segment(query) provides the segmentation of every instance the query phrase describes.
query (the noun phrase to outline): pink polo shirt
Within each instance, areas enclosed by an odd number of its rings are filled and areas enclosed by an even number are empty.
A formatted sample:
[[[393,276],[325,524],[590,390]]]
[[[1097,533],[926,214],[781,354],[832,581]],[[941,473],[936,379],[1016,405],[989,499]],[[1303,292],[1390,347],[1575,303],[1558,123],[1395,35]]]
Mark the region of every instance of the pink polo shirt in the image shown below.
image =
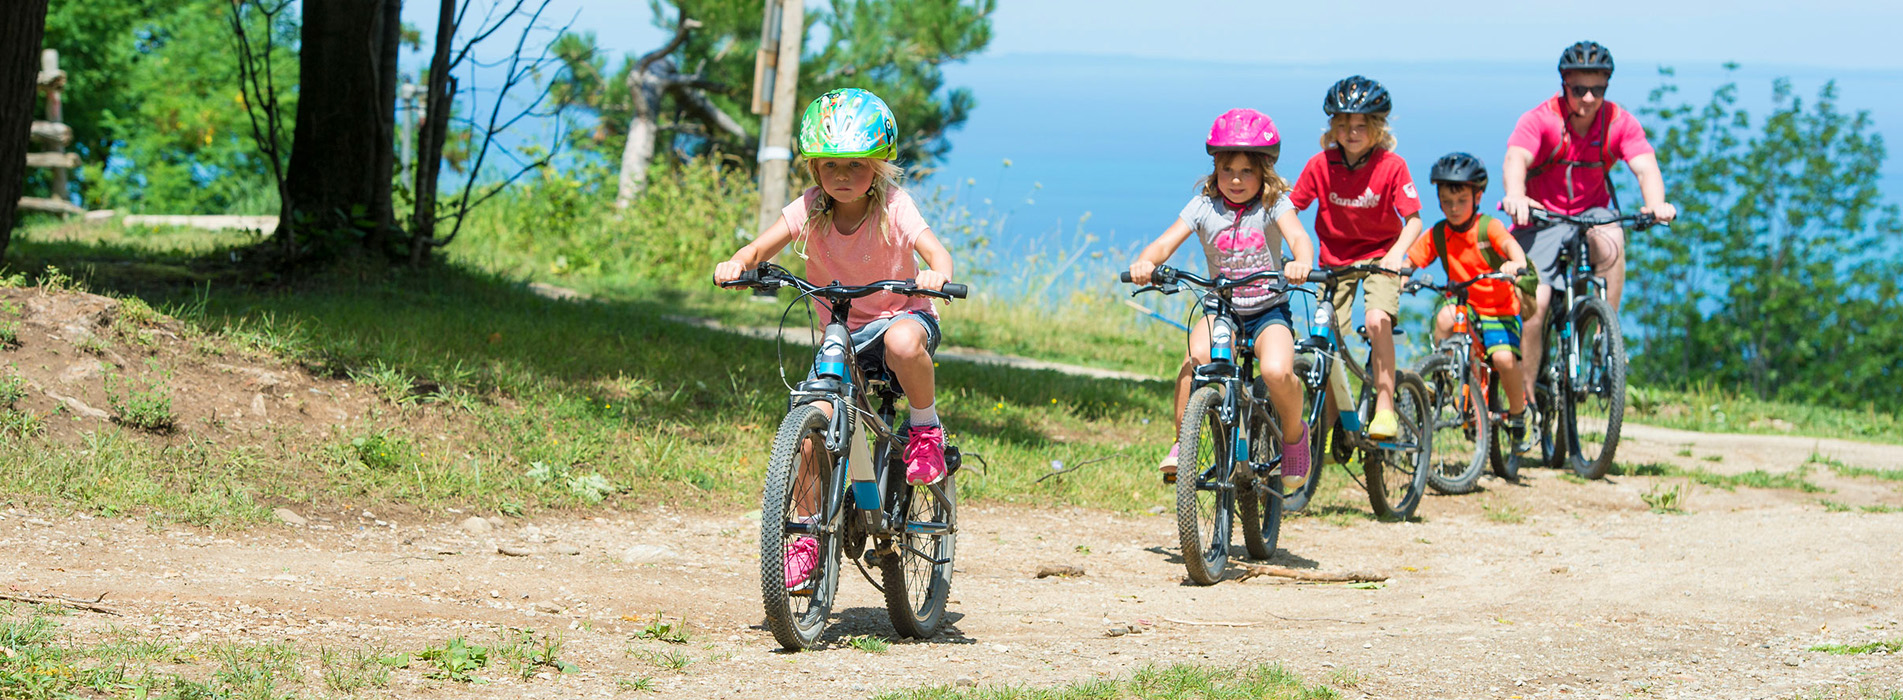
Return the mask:
[[[915,243],[929,228],[911,197],[901,188],[889,188],[883,217],[870,216],[853,232],[840,232],[835,226],[808,234],[803,231],[812,209],[817,206],[820,189],[812,186],[783,209],[783,218],[795,235],[794,250],[804,248],[807,258],[807,279],[816,284],[862,285],[889,279],[908,280],[917,278],[919,268],[915,254]],[[882,292],[854,300],[847,326],[857,330],[872,321],[908,311],[918,311],[937,316],[930,299]],[[882,219],[884,235],[872,225],[876,219]],[[821,303],[823,317],[830,323],[831,312]]]
[[[1572,215],[1597,207],[1610,206],[1605,167],[1574,165],[1570,167],[1561,161],[1598,164],[1608,161],[1623,161],[1655,152],[1638,120],[1629,112],[1607,101],[1584,134],[1572,132],[1566,125],[1566,99],[1562,96],[1556,96],[1523,114],[1509,139],[1509,146],[1521,147],[1534,154],[1526,182],[1526,195],[1547,209],[1558,213]]]

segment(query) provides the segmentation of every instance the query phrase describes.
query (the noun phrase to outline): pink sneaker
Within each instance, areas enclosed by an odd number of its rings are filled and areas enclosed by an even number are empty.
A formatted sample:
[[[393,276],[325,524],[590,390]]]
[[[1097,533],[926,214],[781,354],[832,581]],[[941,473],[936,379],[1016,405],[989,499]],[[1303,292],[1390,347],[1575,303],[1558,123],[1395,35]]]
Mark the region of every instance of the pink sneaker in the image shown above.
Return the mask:
[[[818,544],[815,538],[808,536],[800,536],[786,550],[783,569],[786,588],[795,589],[805,583],[818,563]]]
[[[1172,444],[1170,451],[1159,465],[1164,483],[1172,484],[1176,482],[1179,457],[1179,444]]]
[[[1287,492],[1302,487],[1308,478],[1310,467],[1310,430],[1304,422],[1301,435],[1297,443],[1284,443],[1281,467],[1281,475],[1283,479],[1283,487]]]
[[[941,425],[912,426],[905,450],[906,478],[908,483],[916,486],[936,483],[946,475],[947,471],[944,456],[944,435]]]

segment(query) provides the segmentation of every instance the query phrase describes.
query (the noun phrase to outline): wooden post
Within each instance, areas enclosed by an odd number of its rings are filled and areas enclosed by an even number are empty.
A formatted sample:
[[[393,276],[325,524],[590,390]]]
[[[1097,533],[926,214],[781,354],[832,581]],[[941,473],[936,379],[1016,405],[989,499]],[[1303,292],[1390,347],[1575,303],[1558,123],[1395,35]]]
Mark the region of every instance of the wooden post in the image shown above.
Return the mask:
[[[63,124],[61,96],[64,80],[55,80],[46,90],[46,105],[47,121],[57,124]],[[52,198],[61,201],[70,201],[67,169],[57,167],[53,167]],[[61,75],[58,65],[58,51],[53,49],[44,49],[41,55],[41,71],[43,75]],[[50,153],[59,153],[63,151],[62,145],[54,144]]]
[[[772,40],[777,49],[772,76],[769,111],[762,123],[762,140],[757,157],[760,167],[760,186],[759,229],[764,230],[779,217],[782,207],[789,201],[788,186],[790,165],[793,157],[791,147],[796,108],[801,48],[804,28],[802,0],[769,0],[769,6],[777,4],[779,20],[776,27],[769,16],[766,29],[777,29],[777,34]],[[763,35],[763,47],[770,41]]]

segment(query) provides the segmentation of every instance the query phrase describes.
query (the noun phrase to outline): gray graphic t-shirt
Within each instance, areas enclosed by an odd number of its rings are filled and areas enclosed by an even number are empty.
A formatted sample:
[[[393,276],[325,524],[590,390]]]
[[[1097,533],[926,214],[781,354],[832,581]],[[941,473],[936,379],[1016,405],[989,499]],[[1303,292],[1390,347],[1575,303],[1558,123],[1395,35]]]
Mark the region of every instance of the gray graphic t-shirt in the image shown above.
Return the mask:
[[[1196,234],[1203,247],[1211,274],[1237,278],[1265,270],[1278,271],[1283,270],[1282,237],[1274,222],[1284,213],[1293,211],[1288,195],[1284,193],[1268,211],[1257,201],[1238,211],[1216,197],[1198,195],[1182,210],[1180,217]],[[1238,311],[1247,314],[1259,313],[1282,302],[1283,295],[1271,293],[1265,282],[1235,290],[1232,299]]]

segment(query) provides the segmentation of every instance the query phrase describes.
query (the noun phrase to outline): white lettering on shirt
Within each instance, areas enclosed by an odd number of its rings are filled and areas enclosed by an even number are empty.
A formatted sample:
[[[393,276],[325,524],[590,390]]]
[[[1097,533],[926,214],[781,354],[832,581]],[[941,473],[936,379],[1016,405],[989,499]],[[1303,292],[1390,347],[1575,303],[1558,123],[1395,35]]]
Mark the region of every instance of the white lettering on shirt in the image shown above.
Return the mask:
[[[1333,192],[1329,192],[1329,200],[1333,205],[1338,206],[1357,208],[1373,208],[1379,206],[1381,196],[1373,191],[1370,186],[1361,196],[1351,200],[1343,198]]]

